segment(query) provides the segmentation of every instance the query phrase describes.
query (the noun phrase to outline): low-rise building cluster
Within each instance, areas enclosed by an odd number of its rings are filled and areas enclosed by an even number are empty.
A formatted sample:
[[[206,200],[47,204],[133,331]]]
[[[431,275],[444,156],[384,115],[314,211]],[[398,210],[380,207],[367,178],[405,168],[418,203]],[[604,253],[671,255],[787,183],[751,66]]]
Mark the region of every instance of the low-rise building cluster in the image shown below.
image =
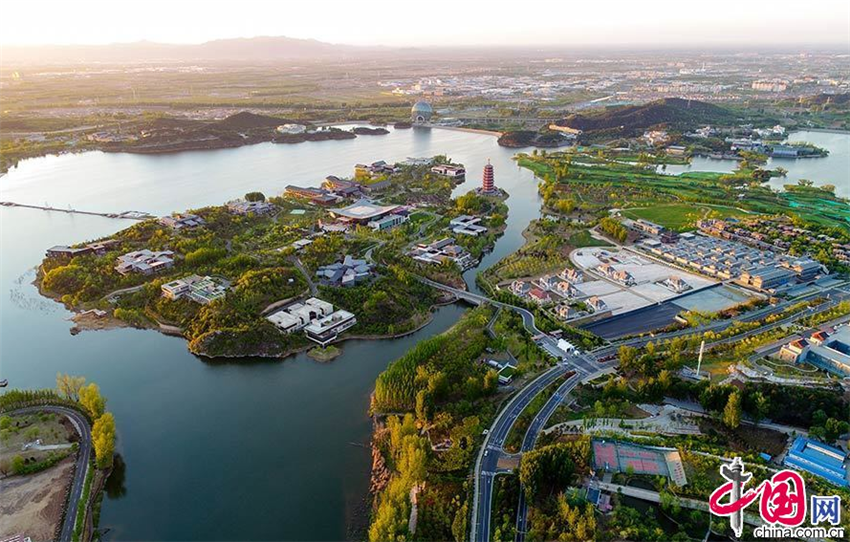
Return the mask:
[[[639,245],[649,252],[663,259],[719,279],[734,280],[743,285],[762,291],[776,292],[789,288],[798,282],[807,282],[827,273],[826,269],[819,263],[809,258],[794,258],[768,250],[762,250],[736,241],[699,234],[686,233],[681,235],[677,242],[669,244],[643,242]]]
[[[678,238],[678,234],[659,224],[643,219],[638,219],[634,220],[628,219],[623,219],[622,224],[628,228],[641,234],[656,237],[661,243],[674,243]]]
[[[348,225],[356,225],[367,226],[377,231],[384,231],[400,225],[408,220],[408,210],[398,205],[381,206],[365,198],[357,201],[347,207],[330,209],[330,214],[341,223]]]
[[[628,272],[624,270],[619,270],[607,263],[603,263],[596,268],[597,272],[604,277],[619,283],[625,286],[633,286],[636,282],[633,276]]]
[[[307,338],[324,346],[335,340],[340,334],[357,324],[355,315],[342,309],[334,311],[334,307],[331,303],[312,297],[301,303],[295,303],[269,315],[265,318],[284,333],[291,333],[303,329]]]
[[[166,283],[161,286],[162,295],[169,299],[174,300],[186,298],[198,303],[206,305],[214,301],[225,297],[229,286],[228,282],[222,279],[217,279],[207,276],[189,275],[189,276]]]
[[[337,204],[344,200],[361,199],[381,192],[390,186],[390,181],[383,181],[367,184],[330,175],[326,177],[320,187],[305,187],[294,185],[287,185],[285,192],[286,196],[302,199],[319,206],[325,206]]]
[[[117,245],[119,241],[113,240],[106,240],[98,242],[90,243],[80,247],[71,247],[63,245],[56,245],[46,250],[46,256],[51,259],[68,260],[75,257],[89,254],[93,254],[99,256],[104,254]]]
[[[760,249],[781,251],[790,248],[792,242],[788,240],[803,239],[808,243],[815,242],[829,247],[834,258],[839,262],[850,265],[850,244],[826,234],[817,234],[807,229],[796,226],[788,222],[779,221],[774,219],[754,219],[741,223],[734,219],[721,220],[717,219],[705,219],[697,222],[697,226],[705,233],[726,239],[738,241]]]
[[[151,275],[172,268],[174,264],[174,253],[171,251],[152,251],[148,249],[137,250],[118,257],[116,266],[114,268],[119,274],[126,275],[136,273],[144,275]]]
[[[344,198],[324,188],[306,187],[302,187],[294,185],[288,185],[285,190],[286,196],[307,200],[312,203],[319,205],[331,205],[339,202]]]
[[[831,335],[825,331],[819,331],[813,334],[808,338],[797,338],[782,346],[777,357],[785,361],[795,363],[808,363],[820,369],[843,378],[850,377],[850,326],[845,325],[835,329]]]
[[[371,178],[376,176],[389,175],[396,173],[399,169],[398,165],[392,165],[382,160],[381,160],[368,164],[357,163],[354,168],[356,177],[367,177]]]
[[[466,169],[462,166],[445,164],[440,164],[432,167],[430,171],[434,174],[452,179],[456,179],[459,180],[465,178]]]
[[[341,262],[319,267],[316,274],[319,280],[326,284],[334,286],[351,286],[362,283],[370,279],[373,275],[373,265],[363,259],[356,259],[347,254]]]
[[[675,293],[680,294],[692,289],[692,286],[685,281],[678,275],[672,275],[660,283]]]
[[[448,261],[453,262],[461,269],[465,270],[471,267],[475,264],[474,260],[471,254],[462,247],[456,244],[455,238],[444,238],[428,244],[422,243],[417,244],[409,251],[408,255],[415,260],[425,263],[439,265]]]
[[[273,204],[265,201],[254,201],[236,200],[227,203],[227,207],[230,212],[240,215],[250,215],[248,214],[261,215],[270,214],[276,211],[277,207]]]
[[[205,225],[205,220],[201,217],[197,215],[189,213],[185,213],[183,214],[174,214],[170,216],[166,216],[159,218],[159,223],[175,230],[189,229]]]
[[[478,236],[487,233],[488,229],[480,224],[483,218],[467,215],[461,215],[449,221],[449,226],[452,232],[461,235]]]

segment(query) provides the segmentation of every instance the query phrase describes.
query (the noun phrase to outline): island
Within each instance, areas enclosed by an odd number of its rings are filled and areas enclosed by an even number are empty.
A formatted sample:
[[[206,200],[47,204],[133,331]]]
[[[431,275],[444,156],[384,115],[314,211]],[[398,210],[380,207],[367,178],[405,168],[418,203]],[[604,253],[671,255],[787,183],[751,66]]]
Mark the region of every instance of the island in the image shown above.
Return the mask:
[[[190,210],[140,222],[105,239],[49,248],[35,280],[41,292],[75,311],[73,332],[119,326],[147,328],[184,337],[193,353],[210,358],[283,357],[314,347],[314,358],[328,361],[339,352],[328,345],[344,337],[373,339],[406,335],[428,323],[432,308],[453,298],[423,282],[429,279],[463,288],[462,272],[474,265],[504,231],[507,208],[502,190],[487,194],[472,192],[452,199],[452,190],[465,180],[465,168],[443,156],[391,164],[382,161],[356,165],[350,179],[329,175],[320,187],[287,186],[281,195],[268,198],[256,191],[223,205]]]

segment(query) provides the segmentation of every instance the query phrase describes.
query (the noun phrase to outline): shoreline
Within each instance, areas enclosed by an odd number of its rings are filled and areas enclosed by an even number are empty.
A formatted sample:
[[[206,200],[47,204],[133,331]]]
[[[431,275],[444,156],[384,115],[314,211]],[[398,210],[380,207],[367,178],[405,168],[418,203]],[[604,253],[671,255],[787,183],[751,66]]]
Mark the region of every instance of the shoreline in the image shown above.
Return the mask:
[[[429,128],[463,132],[487,135],[491,135],[496,137],[500,137],[503,132],[480,129],[460,127],[450,126],[432,125],[422,126]]]
[[[69,149],[58,152],[50,152],[26,157],[19,160],[5,171],[0,171],[0,178],[17,168],[21,163],[34,159],[72,154],[83,154],[89,152],[100,152],[114,154],[124,153],[151,156],[184,153],[182,152],[197,152],[232,149],[265,143],[286,144],[296,144],[312,141],[308,139],[301,141],[275,141],[271,139],[261,139],[263,140],[245,141],[217,146],[200,146],[193,148],[191,144],[184,148],[177,148],[157,150],[132,149],[113,149],[100,147]],[[424,128],[455,131],[500,137],[504,132],[455,126],[429,125],[418,125]],[[787,135],[802,132],[814,132],[844,135],[850,135],[850,130],[823,128],[804,128],[792,129]],[[332,127],[351,125],[359,125],[373,127],[368,121],[342,121],[330,123],[321,123],[316,125]],[[318,142],[335,139],[330,138],[313,142]],[[516,147],[516,149],[529,148],[530,147]],[[412,128],[418,127],[414,124]]]
[[[114,317],[108,313],[98,316],[93,313],[93,309],[68,308],[61,300],[42,289],[38,276],[32,283],[38,291],[40,295],[56,302],[73,314],[64,320],[75,323],[69,330],[72,335],[76,335],[84,331],[107,331],[115,329],[134,329],[152,331],[165,335],[181,338],[187,345],[187,350],[196,356],[210,360],[234,360],[248,358],[279,359],[284,360],[295,355],[306,352],[317,347],[317,343],[311,343],[292,348],[281,354],[273,355],[260,353],[249,355],[236,355],[226,354],[210,355],[204,352],[194,351],[188,346],[190,342],[184,337],[180,328],[157,321],[155,325],[139,327]],[[456,298],[436,302],[429,307],[424,319],[412,329],[390,335],[365,334],[361,335],[344,335],[328,346],[335,346],[341,350],[345,342],[351,340],[370,341],[389,340],[402,338],[420,331],[432,323],[436,310],[440,308],[460,302],[460,300]],[[313,361],[324,363],[334,360],[317,360]],[[345,353],[341,351],[335,358]]]

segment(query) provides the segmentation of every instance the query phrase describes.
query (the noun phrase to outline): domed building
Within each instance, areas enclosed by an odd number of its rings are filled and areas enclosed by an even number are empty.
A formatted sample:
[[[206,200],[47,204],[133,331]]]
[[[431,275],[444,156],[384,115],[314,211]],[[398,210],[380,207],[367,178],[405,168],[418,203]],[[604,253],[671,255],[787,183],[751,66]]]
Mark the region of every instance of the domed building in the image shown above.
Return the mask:
[[[411,110],[411,120],[415,123],[422,123],[429,122],[433,114],[433,109],[431,105],[424,101],[419,101],[414,104]]]

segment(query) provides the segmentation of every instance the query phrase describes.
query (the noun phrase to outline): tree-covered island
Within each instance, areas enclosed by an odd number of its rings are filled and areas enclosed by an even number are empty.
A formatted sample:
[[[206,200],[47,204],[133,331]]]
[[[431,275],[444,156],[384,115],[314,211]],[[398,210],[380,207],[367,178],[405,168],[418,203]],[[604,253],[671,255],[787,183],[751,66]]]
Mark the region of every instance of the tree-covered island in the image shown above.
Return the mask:
[[[419,280],[419,275],[462,286],[461,273],[481,257],[504,231],[507,208],[504,194],[486,197],[472,192],[452,199],[453,188],[464,181],[463,168],[443,156],[391,165],[381,162],[357,166],[351,179],[329,176],[320,188],[287,187],[282,195],[268,198],[260,192],[247,193],[243,199],[140,222],[105,239],[49,249],[36,278],[41,292],[76,311],[74,333],[82,329],[126,325],[184,336],[192,353],[210,357],[283,357],[314,345],[302,329],[329,316],[330,309],[355,316],[357,324],[344,330],[344,336],[375,338],[396,336],[414,331],[429,321],[432,307],[449,299]],[[443,244],[445,250],[429,253],[433,259],[412,259],[418,247]],[[290,320],[301,317],[302,321],[289,330]]]

